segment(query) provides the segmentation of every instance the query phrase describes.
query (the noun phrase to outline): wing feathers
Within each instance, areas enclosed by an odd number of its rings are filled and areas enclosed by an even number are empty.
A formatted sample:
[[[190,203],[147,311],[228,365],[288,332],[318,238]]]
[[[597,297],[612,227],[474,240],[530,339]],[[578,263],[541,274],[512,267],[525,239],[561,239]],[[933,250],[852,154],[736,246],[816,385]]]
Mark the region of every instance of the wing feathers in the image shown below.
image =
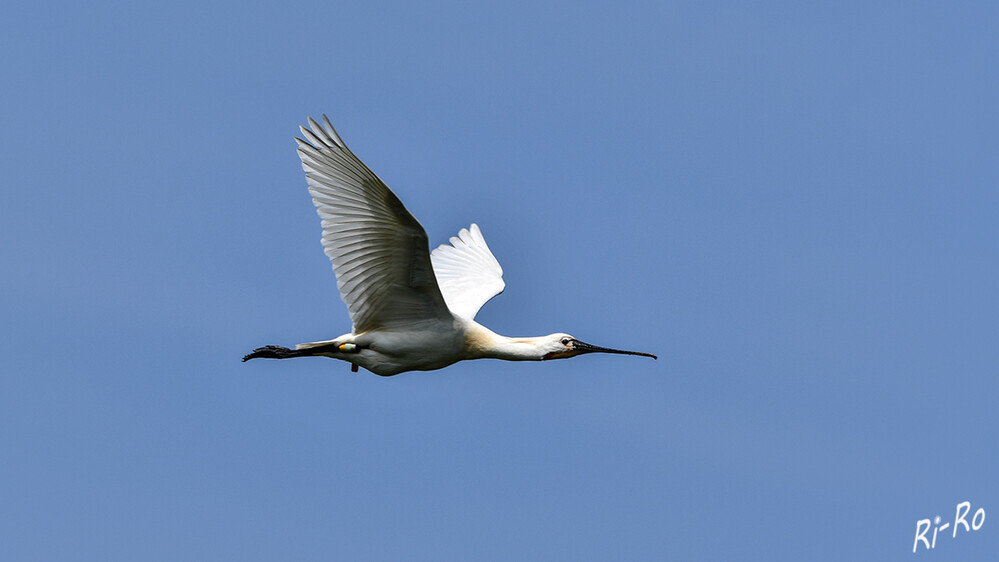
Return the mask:
[[[324,251],[332,262],[341,295],[349,310],[355,333],[435,318],[446,320],[450,315],[433,273],[426,234],[422,227],[384,183],[348,149],[324,114],[322,127],[311,116],[308,120],[310,128],[300,127],[304,139],[296,139],[299,153],[313,199],[322,223]]]
[[[450,245],[441,245],[432,252],[431,259],[435,275],[448,308],[456,315],[472,319],[486,302],[503,291],[505,287],[502,277],[502,268],[489,249],[477,224],[472,224],[469,229],[462,229],[457,236],[450,239]]]

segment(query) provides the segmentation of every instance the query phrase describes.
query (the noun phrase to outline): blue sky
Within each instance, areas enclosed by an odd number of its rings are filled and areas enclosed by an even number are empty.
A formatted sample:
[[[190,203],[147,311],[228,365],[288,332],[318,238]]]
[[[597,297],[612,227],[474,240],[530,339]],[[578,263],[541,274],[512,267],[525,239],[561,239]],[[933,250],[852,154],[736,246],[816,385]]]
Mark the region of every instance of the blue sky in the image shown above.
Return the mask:
[[[0,366],[0,558],[13,560],[760,559],[787,560],[985,559],[999,549],[998,345],[999,147],[999,12],[994,3],[840,3],[827,8],[788,3],[397,3],[22,3],[6,8],[0,31],[3,112],[0,116],[0,157],[4,190],[0,213]],[[504,267],[507,291],[484,307],[477,320],[505,335],[539,335],[563,330],[591,343],[656,352],[660,360],[600,355],[540,364],[481,361],[383,379],[326,359],[238,362],[253,347],[331,338],[349,330],[292,139],[307,116],[326,112],[356,153],[394,189],[437,245],[474,220]],[[935,548],[912,553],[917,520],[939,515],[947,522],[963,500],[987,516],[977,532],[941,532]]]

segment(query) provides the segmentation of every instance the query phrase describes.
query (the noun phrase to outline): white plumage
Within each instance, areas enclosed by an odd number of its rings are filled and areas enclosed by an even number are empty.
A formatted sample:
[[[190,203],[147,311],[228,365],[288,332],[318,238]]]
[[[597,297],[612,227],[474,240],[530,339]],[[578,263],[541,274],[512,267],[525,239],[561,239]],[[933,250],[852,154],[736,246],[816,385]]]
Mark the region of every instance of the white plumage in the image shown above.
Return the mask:
[[[441,245],[432,252],[430,256],[436,279],[447,306],[455,315],[472,320],[485,303],[502,292],[505,287],[502,268],[489,249],[478,226],[473,223],[469,229],[460,229],[458,236],[450,238],[450,245]]]
[[[298,139],[299,151],[311,194],[323,227],[322,244],[333,265],[341,295],[349,310],[355,333],[408,324],[415,320],[432,318],[447,320],[448,311],[432,271],[426,234],[422,227],[384,183],[348,149],[324,115],[325,129],[309,118],[312,129],[300,128],[308,142]]]
[[[347,306],[353,326],[352,332],[331,340],[299,344],[295,350],[277,346],[263,346],[242,359],[283,358],[320,355],[344,360],[385,377],[409,370],[435,370],[463,359],[494,358],[513,360],[541,360],[570,357],[589,352],[617,353],[650,356],[655,355],[591,346],[562,333],[534,338],[508,338],[497,335],[473,320],[483,304],[504,290],[503,272],[475,223],[430,253],[425,231],[393,192],[349,150],[324,114],[322,126],[309,117],[310,128],[300,127],[304,139],[295,139],[312,198],[322,222],[322,245],[331,261],[341,297]]]

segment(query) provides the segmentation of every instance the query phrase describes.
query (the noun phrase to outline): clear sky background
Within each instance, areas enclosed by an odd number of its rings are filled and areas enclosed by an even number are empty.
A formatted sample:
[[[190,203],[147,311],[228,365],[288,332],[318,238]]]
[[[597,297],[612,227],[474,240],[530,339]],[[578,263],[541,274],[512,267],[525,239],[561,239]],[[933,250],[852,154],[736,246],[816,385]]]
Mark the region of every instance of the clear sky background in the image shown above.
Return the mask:
[[[0,560],[656,560],[973,560],[999,552],[999,295],[999,9],[995,3],[858,2],[806,8],[799,3],[467,2],[202,2],[190,4],[14,2],[0,19],[0,168],[3,190],[0,205]],[[565,331],[592,343],[658,353],[660,360],[598,355],[547,363],[472,362],[384,379],[327,359],[239,362],[253,347],[331,338],[349,330],[292,138],[306,117],[326,112],[354,151],[393,188],[438,245],[474,220],[505,269],[506,292],[485,306],[477,319],[501,334],[526,336]],[[948,522],[965,499],[987,513],[979,532],[940,532],[935,550],[912,553],[917,520],[939,515]]]

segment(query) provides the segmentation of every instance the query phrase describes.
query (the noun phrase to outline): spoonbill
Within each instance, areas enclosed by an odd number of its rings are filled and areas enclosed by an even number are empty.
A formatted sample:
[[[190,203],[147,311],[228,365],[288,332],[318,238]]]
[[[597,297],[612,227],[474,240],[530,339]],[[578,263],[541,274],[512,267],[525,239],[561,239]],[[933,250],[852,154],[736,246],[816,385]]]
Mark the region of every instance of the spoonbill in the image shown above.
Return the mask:
[[[332,264],[340,294],[347,306],[353,326],[351,332],[330,340],[298,344],[295,349],[272,345],[257,348],[242,359],[322,356],[348,361],[355,373],[360,366],[380,376],[390,376],[413,370],[436,370],[467,359],[492,358],[516,361],[539,361],[568,358],[589,353],[629,354],[657,358],[654,354],[601,347],[583,342],[564,332],[545,336],[512,338],[499,335],[473,320],[481,306],[505,289],[500,265],[488,247],[476,223],[450,239],[450,245],[442,245],[430,252],[426,232],[393,192],[347,147],[324,114],[322,127],[309,116],[309,128],[300,127],[303,138],[295,138],[313,202],[322,221],[322,244]]]

